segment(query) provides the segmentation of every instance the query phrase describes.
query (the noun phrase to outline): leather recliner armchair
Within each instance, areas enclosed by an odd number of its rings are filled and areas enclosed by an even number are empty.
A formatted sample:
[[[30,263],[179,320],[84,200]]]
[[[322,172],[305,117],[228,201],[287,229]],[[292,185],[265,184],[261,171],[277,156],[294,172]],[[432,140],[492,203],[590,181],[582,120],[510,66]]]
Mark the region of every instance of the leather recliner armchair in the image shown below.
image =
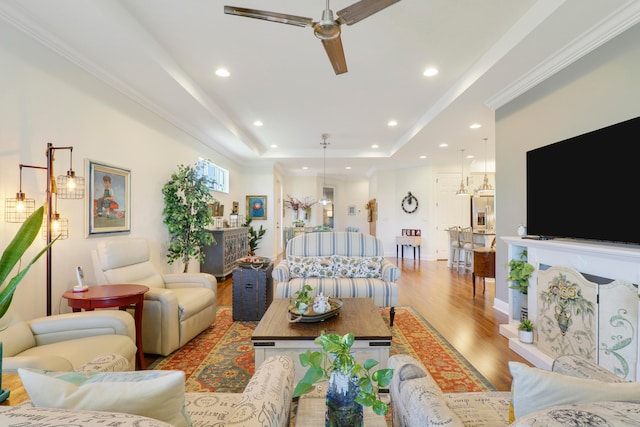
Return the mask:
[[[63,371],[73,371],[95,358],[105,354],[119,354],[129,361],[129,369],[135,369],[136,346],[134,321],[132,315],[118,310],[103,310],[55,315],[28,320],[24,320],[11,307],[3,318],[0,327],[0,338],[3,348],[2,368],[4,372],[16,372],[18,368],[30,368]]]
[[[97,284],[141,284],[151,288],[145,295],[142,320],[142,344],[144,353],[167,355],[184,345],[208,327],[215,321],[217,306],[217,282],[213,275],[205,273],[183,273],[161,274],[150,258],[149,244],[145,238],[124,238],[103,241],[98,243],[97,247],[92,253],[94,272]]]

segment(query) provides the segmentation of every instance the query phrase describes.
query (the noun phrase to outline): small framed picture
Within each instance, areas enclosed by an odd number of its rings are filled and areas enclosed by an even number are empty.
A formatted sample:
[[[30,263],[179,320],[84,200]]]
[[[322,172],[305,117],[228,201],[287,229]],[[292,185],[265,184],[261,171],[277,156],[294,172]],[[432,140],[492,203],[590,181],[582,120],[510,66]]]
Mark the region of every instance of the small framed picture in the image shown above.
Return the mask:
[[[89,237],[99,235],[115,233],[130,233],[130,184],[131,170],[87,159],[86,164],[88,181],[86,221],[87,233]]]
[[[254,196],[256,195],[246,196],[246,217],[251,218],[255,220],[267,220],[267,195]]]
[[[352,205],[350,206],[348,206],[348,215],[351,216],[355,216],[356,214],[356,206]]]

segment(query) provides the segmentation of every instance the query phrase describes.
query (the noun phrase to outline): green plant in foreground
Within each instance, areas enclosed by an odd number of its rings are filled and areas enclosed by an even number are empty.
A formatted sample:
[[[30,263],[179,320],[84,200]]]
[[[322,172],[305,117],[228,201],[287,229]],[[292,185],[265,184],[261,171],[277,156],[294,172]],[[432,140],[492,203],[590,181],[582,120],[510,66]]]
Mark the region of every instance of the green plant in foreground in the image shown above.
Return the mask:
[[[30,268],[48,249],[60,236],[56,237],[46,246],[21,270],[5,285],[5,280],[39,233],[42,224],[44,213],[44,205],[31,214],[21,226],[16,234],[4,251],[0,260],[0,294],[0,318],[4,317],[10,306],[15,290]]]
[[[527,262],[527,252],[525,249],[520,255],[520,260],[511,259],[507,265],[509,272],[507,280],[515,283],[508,288],[519,290],[521,293],[526,295],[528,291],[529,280],[534,270],[534,266]]]
[[[338,334],[327,334],[323,331],[321,336],[317,337],[314,342],[323,348],[319,351],[313,351],[309,349],[299,356],[302,366],[309,368],[303,377],[296,386],[293,397],[298,397],[309,391],[315,383],[328,380],[333,372],[351,377],[357,376],[360,389],[356,402],[364,406],[370,406],[377,415],[386,415],[389,409],[387,405],[379,399],[379,388],[390,385],[393,375],[393,369],[380,369],[373,372],[370,370],[380,363],[373,359],[367,359],[361,366],[356,360],[351,351],[351,347],[356,339],[353,333],[349,333],[342,336]]]
[[[528,318],[524,318],[520,323],[518,327],[518,330],[523,331],[527,331],[529,332],[533,330],[533,325],[532,321]]]

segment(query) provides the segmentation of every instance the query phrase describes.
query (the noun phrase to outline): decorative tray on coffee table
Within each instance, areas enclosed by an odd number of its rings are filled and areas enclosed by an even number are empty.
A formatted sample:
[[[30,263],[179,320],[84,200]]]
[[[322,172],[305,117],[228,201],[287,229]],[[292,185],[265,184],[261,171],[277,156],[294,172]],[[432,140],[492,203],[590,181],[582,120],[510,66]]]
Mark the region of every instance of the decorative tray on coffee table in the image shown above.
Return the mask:
[[[266,267],[270,262],[269,258],[265,257],[255,256],[249,256],[238,259],[237,262],[239,267],[246,268],[260,269]]]
[[[313,311],[313,307],[309,306],[306,312],[302,314],[299,311],[295,306],[295,304],[291,304],[289,307],[290,322],[300,322],[307,323],[324,321],[325,320],[338,315],[343,303],[340,299],[330,297],[328,301],[331,308],[329,311],[322,313],[317,313]]]

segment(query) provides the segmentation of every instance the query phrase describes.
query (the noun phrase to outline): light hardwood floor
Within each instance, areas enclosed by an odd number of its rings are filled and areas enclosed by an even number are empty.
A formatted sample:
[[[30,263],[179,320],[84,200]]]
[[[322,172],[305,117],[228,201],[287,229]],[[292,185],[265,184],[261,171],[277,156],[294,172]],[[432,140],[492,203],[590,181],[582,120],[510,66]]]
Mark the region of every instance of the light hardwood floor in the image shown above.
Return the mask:
[[[508,347],[507,339],[499,334],[499,324],[507,322],[507,316],[493,309],[495,282],[487,279],[485,295],[482,294],[482,279],[477,279],[475,300],[472,294],[472,280],[470,272],[448,268],[445,261],[418,261],[405,257],[404,259],[388,258],[393,262],[400,266],[402,270],[399,286],[399,306],[411,306],[417,311],[430,323],[483,375],[500,391],[510,391],[511,379],[507,362],[513,360],[531,365]],[[232,279],[218,282],[218,306],[232,306]]]

